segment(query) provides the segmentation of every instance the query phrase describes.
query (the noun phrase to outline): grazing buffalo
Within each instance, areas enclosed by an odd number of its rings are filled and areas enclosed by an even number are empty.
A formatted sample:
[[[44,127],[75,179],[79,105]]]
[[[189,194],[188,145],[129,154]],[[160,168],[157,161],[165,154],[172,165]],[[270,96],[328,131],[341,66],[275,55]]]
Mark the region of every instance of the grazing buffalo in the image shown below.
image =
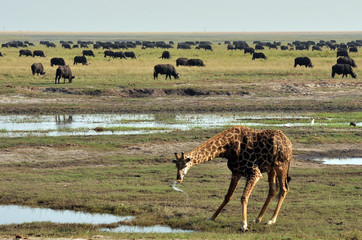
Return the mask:
[[[137,59],[137,58],[134,52],[130,51],[132,52],[126,52],[124,53],[127,58]]]
[[[354,46],[349,48],[349,52],[358,52],[358,51],[357,47]]]
[[[312,68],[313,66],[311,61],[309,57],[297,57],[296,59],[295,57],[294,63],[294,67],[296,67],[298,65],[302,66],[303,64],[306,68],[308,67]]]
[[[110,50],[106,50],[105,52],[104,50],[104,57],[110,56],[108,57],[114,57],[114,52]]]
[[[264,53],[260,52],[256,52],[258,53],[254,53],[253,56],[252,60],[258,59],[261,58],[266,60],[267,58]]]
[[[176,66],[185,66],[187,63],[189,59],[187,58],[178,58],[176,61]]]
[[[126,55],[121,51],[117,51],[119,52],[114,52],[114,56],[112,57],[117,58],[123,59],[121,58],[127,59]]]
[[[95,57],[95,56],[92,50],[83,50],[82,52],[83,56],[90,56]]]
[[[345,56],[347,57],[341,57],[337,59],[337,64],[348,64],[355,68],[356,67],[357,67],[356,63],[355,62],[350,56]]]
[[[19,50],[19,56],[33,56],[32,52],[30,50],[22,49],[23,50]]]
[[[45,57],[45,55],[43,51],[41,50],[34,50],[33,53],[33,57],[37,56],[41,57]]]
[[[254,53],[255,51],[255,49],[251,47],[246,47],[248,48],[244,48],[244,54],[249,53],[250,53],[250,55]]]
[[[343,56],[341,57],[345,56],[349,56],[347,50],[338,50],[337,53],[337,57]]]
[[[336,65],[332,66],[332,78],[334,78],[335,74],[339,74],[338,75],[342,74],[342,79],[345,75],[347,77],[348,73],[349,74],[353,77],[351,78],[356,78],[357,75],[353,72],[352,67],[351,65],[347,64],[334,64]]]
[[[65,62],[63,58],[52,58],[50,62],[51,66],[56,65],[60,66],[64,66],[65,64]]]
[[[201,59],[189,59],[186,64],[186,66],[206,66]]]
[[[55,84],[59,84],[60,78],[63,78],[64,80],[63,84],[64,82],[65,84],[65,79],[68,79],[68,81],[70,84],[75,77],[75,76],[72,75],[72,72],[69,66],[67,65],[63,66],[59,66],[56,71]]]
[[[159,58],[166,59],[171,59],[171,56],[169,51],[165,51],[161,54],[163,55]]]
[[[73,65],[75,65],[79,63],[83,64],[84,65],[88,65],[88,64],[87,60],[85,56],[76,56],[74,57],[74,61]]]
[[[35,74],[40,75],[38,74],[43,75],[45,74],[44,69],[42,63],[35,63],[31,65],[32,74],[35,75]]]
[[[255,46],[255,50],[264,50],[264,47],[262,45],[256,44]]]
[[[171,81],[171,76],[173,76],[176,80],[179,76],[179,75],[176,71],[175,67],[173,65],[169,64],[159,64],[154,67],[154,79],[158,78],[158,74],[166,74],[166,78],[165,78],[166,80],[168,76],[169,77]]]

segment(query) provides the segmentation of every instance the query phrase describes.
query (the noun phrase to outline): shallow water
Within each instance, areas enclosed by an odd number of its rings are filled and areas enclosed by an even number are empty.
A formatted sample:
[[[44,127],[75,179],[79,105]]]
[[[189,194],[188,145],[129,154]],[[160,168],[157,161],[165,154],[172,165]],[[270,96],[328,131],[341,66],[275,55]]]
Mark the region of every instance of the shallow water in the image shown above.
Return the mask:
[[[0,115],[0,137],[46,136],[61,136],[84,135],[115,135],[146,134],[176,130],[189,130],[195,128],[211,128],[236,125],[255,126],[273,126],[282,127],[305,126],[310,126],[310,117],[284,115],[266,116],[244,115],[206,114],[183,114],[166,116],[166,121],[163,117],[156,114],[85,114],[83,115],[42,115],[38,116],[28,115]],[[96,132],[94,129],[98,127],[106,128],[119,127],[132,128],[132,130]],[[257,123],[252,121],[261,119],[270,120],[282,120],[286,123],[277,124]],[[316,120],[315,125],[322,125]],[[303,124],[299,121],[305,119]],[[362,123],[357,123],[358,127]],[[350,123],[341,123],[348,125]]]
[[[195,232],[191,230],[175,229],[174,229],[168,226],[159,226],[161,225],[143,227],[137,226],[129,226],[123,225],[116,228],[111,228],[113,229],[107,228],[102,228],[101,231],[110,232],[114,232],[121,233],[119,232],[126,233],[188,233]]]
[[[351,165],[362,165],[362,158],[323,158],[322,159],[318,159],[316,160],[321,161],[325,164],[336,165],[342,165],[346,164]]]
[[[35,222],[42,222],[65,223],[94,224],[107,224],[116,223],[122,221],[129,221],[134,218],[130,216],[123,217],[109,214],[97,214],[89,213],[67,210],[57,210],[38,208],[34,208],[21,206],[11,205],[0,205],[0,225],[15,224],[19,224]]]

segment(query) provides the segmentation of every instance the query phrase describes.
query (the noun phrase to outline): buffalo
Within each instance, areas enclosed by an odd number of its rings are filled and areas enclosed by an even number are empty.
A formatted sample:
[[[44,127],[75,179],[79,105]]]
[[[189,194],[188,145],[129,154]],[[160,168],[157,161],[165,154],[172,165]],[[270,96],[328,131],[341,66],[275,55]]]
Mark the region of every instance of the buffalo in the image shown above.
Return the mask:
[[[347,50],[338,50],[337,53],[337,57],[341,57],[340,56],[344,57],[345,56],[349,56]]]
[[[187,63],[189,59],[187,58],[178,58],[176,61],[176,66],[185,66]]]
[[[248,48],[244,48],[244,54],[249,53],[250,53],[250,55],[254,53],[255,53],[255,49],[251,47],[246,47]]]
[[[348,73],[349,74],[353,77],[351,78],[356,78],[357,75],[353,72],[352,67],[351,65],[347,64],[334,64],[336,65],[332,66],[332,78],[334,78],[335,74],[339,74],[338,75],[342,74],[342,79],[345,75],[347,77]]]
[[[106,50],[105,52],[104,50],[104,57],[111,56],[109,57],[114,57],[114,52],[110,50]]]
[[[41,50],[34,50],[33,53],[33,57],[37,56],[41,57],[45,57],[45,55],[43,51]]]
[[[171,76],[173,76],[176,80],[179,76],[179,73],[177,73],[175,67],[173,65],[169,64],[159,64],[154,67],[154,79],[158,78],[158,74],[166,74],[166,78],[165,78],[166,80],[168,76],[169,77],[171,81]]]
[[[348,64],[355,68],[356,67],[357,67],[356,63],[355,62],[350,56],[345,56],[347,57],[341,57],[337,59],[337,64]]]
[[[186,64],[186,66],[206,66],[201,59],[189,59]]]
[[[75,65],[79,63],[83,64],[84,65],[88,65],[88,64],[87,60],[85,56],[76,56],[74,57],[74,61],[73,65]]]
[[[19,50],[19,56],[33,56],[32,52],[30,50],[22,49],[23,50]]]
[[[51,66],[56,65],[60,66],[64,66],[65,64],[65,62],[63,58],[52,58],[50,62]]]
[[[313,66],[311,61],[309,57],[297,57],[296,59],[295,57],[294,63],[294,67],[296,67],[298,65],[302,66],[303,64],[306,68],[308,67],[312,68]]]
[[[45,74],[44,69],[42,63],[35,63],[31,65],[32,74],[35,75],[35,74],[40,75],[38,74],[43,75]]]
[[[55,84],[59,84],[60,78],[63,78],[65,84],[65,79],[69,79],[68,80],[70,84],[75,77],[75,76],[72,75],[72,72],[69,66],[67,65],[63,66],[59,66],[56,71]]]
[[[126,53],[121,52],[123,51],[117,51],[119,52],[114,52],[114,56],[112,57],[117,58],[123,59],[121,58],[127,59],[127,58],[125,54]]]
[[[95,57],[95,56],[92,50],[83,50],[82,52],[83,56],[90,56]]]
[[[163,55],[159,58],[166,59],[171,59],[171,56],[169,51],[165,51],[161,54]]]
[[[264,53],[260,52],[256,52],[258,53],[254,53],[253,56],[252,60],[258,59],[261,58],[266,60],[267,58]]]
[[[130,51],[131,52],[126,52],[124,53],[127,58],[137,59],[137,58],[134,52]]]

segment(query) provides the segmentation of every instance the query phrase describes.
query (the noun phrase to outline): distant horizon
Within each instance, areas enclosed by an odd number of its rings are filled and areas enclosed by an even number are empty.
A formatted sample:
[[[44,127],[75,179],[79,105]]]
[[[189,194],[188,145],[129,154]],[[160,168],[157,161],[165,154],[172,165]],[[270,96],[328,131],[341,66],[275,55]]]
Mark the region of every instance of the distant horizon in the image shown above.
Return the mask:
[[[291,1],[287,0],[260,0],[256,2],[241,0],[216,0],[212,1],[204,0],[121,0],[108,0],[100,2],[96,0],[62,0],[61,4],[57,1],[32,0],[30,4],[28,0],[0,0],[3,11],[0,17],[0,30],[6,31],[73,32],[138,32],[142,33],[157,32],[167,33],[172,32],[209,32],[254,32],[283,32],[362,31],[362,0],[350,0],[345,4],[335,0],[326,1],[316,0]]]

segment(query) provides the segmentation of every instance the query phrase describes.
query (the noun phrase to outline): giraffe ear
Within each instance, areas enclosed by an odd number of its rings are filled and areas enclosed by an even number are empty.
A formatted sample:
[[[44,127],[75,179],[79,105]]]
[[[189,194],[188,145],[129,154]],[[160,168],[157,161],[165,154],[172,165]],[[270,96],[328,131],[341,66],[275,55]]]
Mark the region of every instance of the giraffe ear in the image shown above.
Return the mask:
[[[177,160],[172,160],[172,163],[177,163]]]
[[[186,159],[186,163],[190,162],[191,160],[192,159],[188,158]]]

